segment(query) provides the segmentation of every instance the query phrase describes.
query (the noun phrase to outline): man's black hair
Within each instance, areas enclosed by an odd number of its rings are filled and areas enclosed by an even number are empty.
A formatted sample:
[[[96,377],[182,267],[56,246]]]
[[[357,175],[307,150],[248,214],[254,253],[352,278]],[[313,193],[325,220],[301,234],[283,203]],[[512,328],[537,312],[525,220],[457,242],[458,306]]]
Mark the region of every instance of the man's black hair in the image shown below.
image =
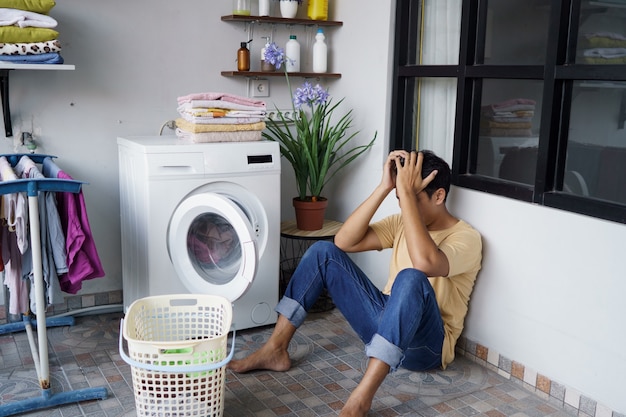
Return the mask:
[[[422,178],[426,178],[432,171],[437,170],[438,172],[434,179],[424,190],[430,198],[438,188],[442,188],[446,191],[446,199],[450,191],[451,177],[451,170],[447,162],[429,150],[419,151],[423,154],[422,173]]]

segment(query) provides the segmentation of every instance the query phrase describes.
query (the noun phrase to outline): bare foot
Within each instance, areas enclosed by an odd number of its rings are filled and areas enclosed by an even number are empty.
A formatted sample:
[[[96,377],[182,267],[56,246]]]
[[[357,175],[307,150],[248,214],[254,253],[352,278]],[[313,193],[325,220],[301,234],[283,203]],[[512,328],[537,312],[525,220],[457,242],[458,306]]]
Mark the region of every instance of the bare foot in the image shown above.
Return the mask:
[[[291,365],[291,361],[286,350],[272,347],[267,344],[265,345],[245,358],[240,360],[231,360],[227,366],[231,370],[238,373],[242,373],[257,370],[286,371],[290,369]]]
[[[370,409],[371,408],[372,400],[371,398],[363,398],[355,391],[349,398],[339,415],[339,417],[365,417]]]

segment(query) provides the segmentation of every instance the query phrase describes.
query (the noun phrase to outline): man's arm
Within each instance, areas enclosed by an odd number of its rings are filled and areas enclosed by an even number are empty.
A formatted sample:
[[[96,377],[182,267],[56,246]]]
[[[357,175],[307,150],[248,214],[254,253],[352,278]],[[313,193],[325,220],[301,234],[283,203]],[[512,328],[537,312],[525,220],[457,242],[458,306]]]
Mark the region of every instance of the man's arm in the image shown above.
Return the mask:
[[[334,241],[339,248],[346,252],[358,252],[370,250],[378,250],[382,249],[382,245],[377,235],[369,225],[375,213],[389,193],[395,188],[396,174],[394,169],[395,163],[395,155],[393,151],[388,157],[383,168],[383,175],[380,183],[371,194],[348,218],[335,236]]]

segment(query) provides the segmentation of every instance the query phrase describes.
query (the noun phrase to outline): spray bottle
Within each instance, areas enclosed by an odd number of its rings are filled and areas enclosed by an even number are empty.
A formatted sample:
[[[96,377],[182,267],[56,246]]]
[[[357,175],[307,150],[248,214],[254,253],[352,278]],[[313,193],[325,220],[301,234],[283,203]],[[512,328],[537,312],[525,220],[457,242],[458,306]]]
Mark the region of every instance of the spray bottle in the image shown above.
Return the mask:
[[[270,63],[265,61],[265,52],[267,47],[269,47],[270,41],[270,37],[269,36],[265,37],[261,37],[267,41],[261,50],[261,58],[260,56],[261,64],[261,71],[264,72],[271,72],[275,71],[275,66]]]

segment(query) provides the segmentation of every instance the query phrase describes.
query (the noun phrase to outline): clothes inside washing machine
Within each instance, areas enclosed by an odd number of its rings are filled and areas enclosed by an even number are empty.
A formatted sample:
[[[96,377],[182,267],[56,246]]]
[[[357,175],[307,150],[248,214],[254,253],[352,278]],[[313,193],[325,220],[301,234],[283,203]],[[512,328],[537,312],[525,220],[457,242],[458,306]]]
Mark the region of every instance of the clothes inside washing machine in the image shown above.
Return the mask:
[[[214,213],[205,213],[195,218],[191,224],[187,237],[188,253],[196,271],[206,280],[215,284],[226,284],[234,278],[239,269],[242,257],[240,241],[234,228],[224,217]]]

